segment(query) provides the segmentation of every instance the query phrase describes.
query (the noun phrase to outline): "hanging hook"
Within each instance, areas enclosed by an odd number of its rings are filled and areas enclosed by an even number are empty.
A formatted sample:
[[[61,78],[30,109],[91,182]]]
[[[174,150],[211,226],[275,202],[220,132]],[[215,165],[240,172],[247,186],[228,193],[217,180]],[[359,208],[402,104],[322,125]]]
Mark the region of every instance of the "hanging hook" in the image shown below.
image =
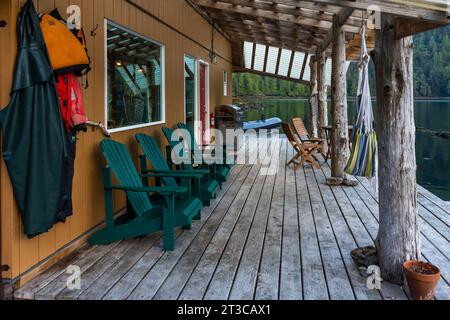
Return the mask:
[[[99,26],[99,24],[96,24],[95,28],[90,32],[92,37],[95,37],[97,35],[96,31],[98,30]]]

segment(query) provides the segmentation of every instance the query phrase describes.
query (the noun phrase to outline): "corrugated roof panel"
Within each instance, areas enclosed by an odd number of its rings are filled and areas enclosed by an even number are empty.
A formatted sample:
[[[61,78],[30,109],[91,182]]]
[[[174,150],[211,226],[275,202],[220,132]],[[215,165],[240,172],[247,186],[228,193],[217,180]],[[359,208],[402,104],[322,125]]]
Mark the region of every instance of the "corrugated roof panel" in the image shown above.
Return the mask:
[[[265,45],[257,44],[256,47],[255,55],[254,70],[261,71],[261,72],[264,71],[265,59],[266,46]]]
[[[326,85],[330,86],[331,85],[332,69],[332,59],[330,58],[328,58],[325,67],[325,72],[326,82],[325,80]]]
[[[269,47],[268,59],[267,60],[266,72],[269,73],[275,74],[276,70],[277,62],[279,51],[280,49],[276,47]]]
[[[304,59],[305,58],[305,54],[301,52],[295,52],[294,57],[291,73],[290,77],[298,80],[300,77]]]
[[[244,48],[243,52],[244,58],[244,64],[245,68],[251,69],[252,65],[253,49],[253,43],[248,42],[244,42]]]
[[[282,49],[279,65],[278,75],[286,77],[288,76],[289,69],[292,53],[292,51],[287,49]]]
[[[306,60],[306,65],[303,77],[302,79],[306,81],[310,81],[311,75],[310,63],[311,55],[308,55],[307,62]]]

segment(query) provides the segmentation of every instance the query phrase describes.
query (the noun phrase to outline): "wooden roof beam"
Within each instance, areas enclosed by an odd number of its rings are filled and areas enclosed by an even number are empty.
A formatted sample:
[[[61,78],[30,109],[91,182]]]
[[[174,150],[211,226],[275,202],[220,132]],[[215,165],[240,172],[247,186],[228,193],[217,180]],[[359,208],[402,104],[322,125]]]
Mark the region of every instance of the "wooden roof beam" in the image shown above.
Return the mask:
[[[238,13],[249,16],[263,17],[267,19],[273,20],[286,21],[291,22],[295,24],[304,25],[314,27],[321,29],[331,29],[332,23],[328,21],[319,20],[310,18],[296,17],[291,15],[285,14],[274,14],[274,12],[270,11],[237,6],[232,4],[219,2],[215,2],[211,0],[196,0],[198,5],[202,7],[216,9],[231,12]],[[355,26],[346,26],[346,32],[358,33],[360,28]]]
[[[318,48],[318,52],[319,54],[326,50],[327,50],[333,39],[333,34],[334,30],[333,29],[337,27],[342,27],[346,22],[349,16],[351,16],[354,10],[350,8],[342,8],[340,12],[336,14],[334,23],[333,28],[331,28],[322,43]]]
[[[313,31],[309,30],[305,30],[302,26],[291,24],[287,25],[281,22],[278,25],[270,21],[266,21],[262,18],[260,22],[255,19],[244,19],[240,17],[232,15],[226,17],[221,14],[215,13],[210,13],[211,16],[217,20],[221,20],[221,25],[231,25],[237,27],[242,27],[242,25],[248,25],[254,28],[261,29],[272,30],[276,29],[284,33],[286,32],[290,33],[294,32],[299,34],[313,38],[319,39],[324,38],[327,33],[327,30],[321,29],[317,29]]]
[[[446,12],[422,7],[411,3],[407,5],[399,3],[395,3],[382,0],[359,0],[355,1],[345,0],[302,0],[319,4],[348,8],[349,9],[367,11],[369,7],[375,5],[379,7],[382,12],[398,16],[409,18],[433,21],[444,24],[450,24],[450,21],[447,16]],[[290,1],[293,2],[297,2],[294,0]]]
[[[314,6],[308,6],[308,9],[303,5],[308,2],[303,2],[301,6],[281,3],[250,0],[216,0],[215,2],[227,3],[229,4],[256,9],[270,11],[276,13],[287,14],[296,17],[303,17],[332,22],[333,16],[336,11],[328,12],[324,11],[328,6],[322,6],[322,8],[311,8]],[[347,24],[359,27],[361,24],[361,17],[350,17]]]
[[[262,44],[279,48],[281,48],[313,54],[316,50],[316,47],[312,47],[296,43],[291,41],[281,40],[276,38],[272,38],[266,39],[261,35],[239,34],[235,34],[231,32],[229,34],[236,40]]]
[[[233,68],[233,72],[250,73],[251,73],[263,76],[270,77],[277,79],[288,81],[301,84],[308,85],[310,84],[309,81],[304,81],[306,80],[292,78],[270,73],[244,68],[238,66],[234,66]]]
[[[299,8],[303,8],[311,10],[321,11],[326,12],[331,14],[335,14],[339,12],[340,8],[341,7],[337,6],[325,5],[320,3],[307,1],[291,0],[271,0],[272,4],[276,4],[288,6]]]
[[[231,32],[235,34],[244,34],[255,35],[255,33],[261,36],[266,36],[272,38],[276,38],[294,41],[306,45],[312,45],[317,46],[322,43],[319,39],[309,38],[305,38],[296,34],[291,34],[279,32],[266,32],[263,30],[246,28],[242,28],[230,26],[225,26],[224,24],[223,29],[227,32]]]

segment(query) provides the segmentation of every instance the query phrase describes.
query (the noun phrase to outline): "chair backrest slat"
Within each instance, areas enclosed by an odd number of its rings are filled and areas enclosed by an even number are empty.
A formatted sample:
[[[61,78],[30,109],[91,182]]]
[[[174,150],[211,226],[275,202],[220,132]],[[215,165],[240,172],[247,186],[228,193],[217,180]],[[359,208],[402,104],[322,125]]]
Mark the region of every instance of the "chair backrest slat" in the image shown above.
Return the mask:
[[[101,143],[101,147],[103,154],[112,170],[120,185],[132,187],[143,187],[142,181],[127,149],[125,145],[111,140],[105,140]],[[140,193],[134,192],[127,192],[127,197],[137,215],[140,216],[152,209],[152,206],[148,194],[144,192]]]
[[[172,150],[176,146],[182,141],[183,137],[180,135],[177,136],[179,140],[177,141],[173,141],[172,139],[175,134],[176,136],[176,131],[172,129],[165,127],[163,128],[162,129],[163,133],[167,140]],[[185,152],[184,148],[180,148],[179,153],[177,156],[181,158],[182,160],[185,156]],[[193,169],[192,165],[187,163],[183,163],[182,167],[187,170],[191,170]]]
[[[200,150],[199,146],[195,138],[195,134],[193,128],[190,126],[184,123],[179,122],[177,126],[178,126],[179,129],[184,130],[188,133],[189,133],[189,136],[184,138],[186,138],[189,140],[191,149],[194,150]]]
[[[310,137],[309,133],[304,123],[303,119],[299,118],[295,118],[291,120],[297,133],[301,141],[305,141],[309,139]]]
[[[136,138],[142,149],[147,158],[151,161],[154,169],[162,171],[170,171],[170,167],[168,165],[164,157],[158,144],[154,138],[144,134],[137,134]],[[161,179],[165,186],[176,186],[178,185],[174,178],[166,177]]]
[[[296,149],[300,146],[301,143],[298,141],[293,132],[291,127],[288,122],[283,122],[282,124],[283,130],[292,146]]]

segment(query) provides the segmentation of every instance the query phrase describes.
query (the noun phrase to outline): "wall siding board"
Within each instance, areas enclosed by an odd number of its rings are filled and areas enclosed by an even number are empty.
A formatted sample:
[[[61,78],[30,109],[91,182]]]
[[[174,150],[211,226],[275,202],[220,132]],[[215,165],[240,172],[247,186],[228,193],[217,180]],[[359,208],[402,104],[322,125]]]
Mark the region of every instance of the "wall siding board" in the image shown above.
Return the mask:
[[[58,8],[64,17],[68,3],[80,5],[82,12],[82,22],[86,35],[88,48],[93,68],[88,77],[90,86],[84,93],[87,115],[91,120],[105,122],[105,76],[104,19],[106,18],[157,41],[165,45],[165,94],[166,126],[174,127],[178,121],[184,121],[184,55],[188,54],[198,59],[209,61],[209,51],[164,25],[123,0],[35,0],[36,7],[41,12]],[[23,236],[21,223],[4,162],[0,163],[1,196],[0,200],[1,214],[1,228],[2,261],[11,266],[11,270],[3,274],[4,278],[15,279],[54,255],[59,250],[104,221],[102,171],[104,161],[98,146],[103,139],[102,132],[89,130],[79,136],[73,194],[74,214],[65,224],[59,224],[48,233],[31,240]],[[135,0],[135,2],[159,18],[205,46],[210,48],[212,34],[210,25],[183,0]],[[15,33],[16,18],[25,0],[4,0],[0,5],[3,19],[8,21],[8,27],[0,30],[0,61],[4,62],[0,76],[0,107],[8,104],[17,47]],[[210,104],[212,109],[219,104],[231,103],[231,95],[223,97],[222,80],[224,69],[231,75],[231,45],[222,35],[215,33],[215,47],[219,55],[229,61],[218,58],[217,64],[210,64]],[[137,164],[138,148],[133,136],[139,132],[155,136],[161,145],[165,144],[160,125],[113,134],[114,139],[127,145]],[[120,211],[125,205],[125,196],[120,193],[115,193],[115,209]],[[98,23],[98,27],[95,38],[90,33]],[[3,18],[3,11],[7,16]]]

